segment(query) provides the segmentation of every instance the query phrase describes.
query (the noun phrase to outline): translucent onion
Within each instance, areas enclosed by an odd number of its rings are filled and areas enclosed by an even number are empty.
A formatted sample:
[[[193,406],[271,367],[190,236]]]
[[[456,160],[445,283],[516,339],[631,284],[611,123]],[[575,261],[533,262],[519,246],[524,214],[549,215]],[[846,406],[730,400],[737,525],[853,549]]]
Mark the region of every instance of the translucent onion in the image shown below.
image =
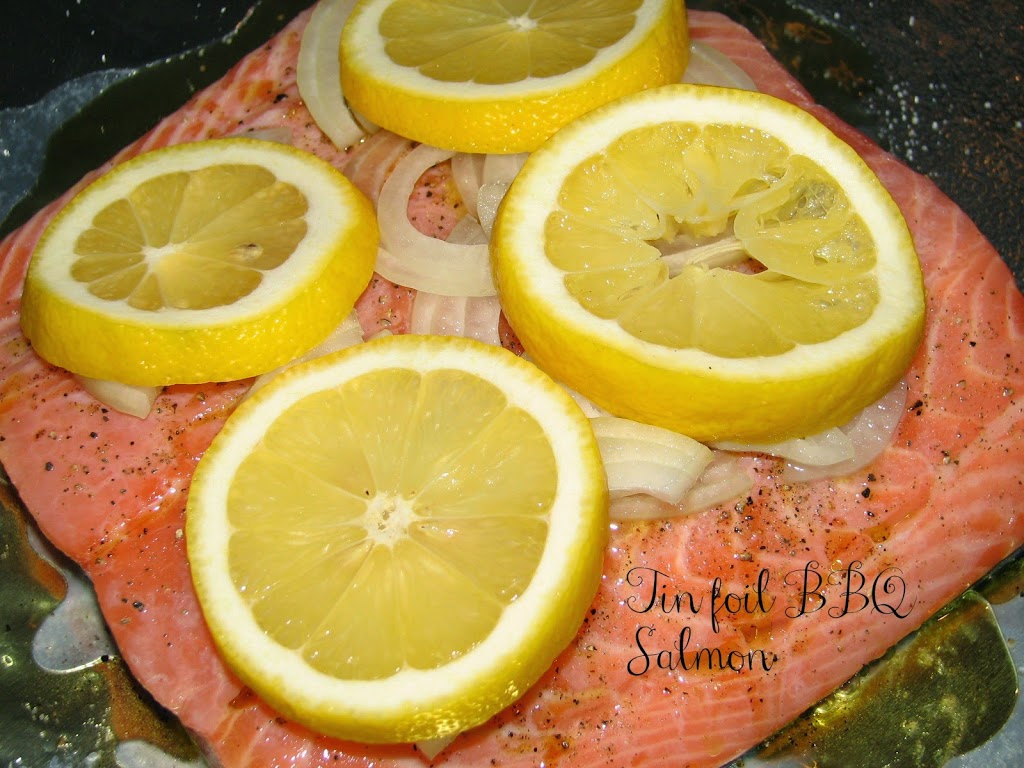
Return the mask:
[[[497,182],[511,183],[525,163],[530,153],[518,153],[516,154],[489,154],[484,156],[481,180],[481,185]]]
[[[666,519],[693,514],[718,505],[736,502],[748,495],[753,486],[753,479],[737,455],[713,450],[713,458],[683,497],[676,505],[649,495],[639,494],[612,499],[609,509],[610,518],[617,521]]]
[[[477,195],[477,213],[481,227],[487,238],[489,238],[492,230],[498,207],[511,184],[509,181],[494,181],[481,186]]]
[[[366,132],[365,128],[356,119],[344,100],[340,79],[339,54],[341,32],[356,0],[321,0],[314,8],[301,40],[296,73],[298,91],[317,125],[339,149],[345,149],[358,141]]]
[[[862,469],[874,461],[892,441],[893,436],[906,409],[908,386],[902,381],[874,404],[864,409],[849,422],[841,428],[852,444],[853,455],[847,459],[828,465],[812,465],[789,461],[782,475],[782,481],[793,483],[845,476]]]
[[[612,498],[644,493],[673,505],[679,503],[713,458],[712,451],[702,444],[685,436],[662,428],[612,416],[598,416],[590,419],[598,443],[607,476],[609,493]]]
[[[679,506],[680,513],[692,514],[717,505],[735,501],[746,496],[753,487],[753,479],[739,457],[722,451],[714,451],[712,460]]]
[[[841,428],[836,427],[806,438],[796,438],[777,443],[744,443],[729,441],[719,441],[711,443],[712,448],[736,452],[752,452],[768,454],[802,464],[819,466],[835,464],[851,459],[855,454],[853,442]]]
[[[635,520],[663,519],[696,513],[713,506],[743,498],[753,486],[753,480],[745,465],[748,461],[738,454],[710,448],[681,434],[613,416],[577,392],[562,385],[590,419],[604,461],[611,503],[609,509],[611,520]]]
[[[386,130],[380,130],[367,138],[354,148],[344,169],[345,175],[375,204],[379,197],[381,189],[388,175],[401,157],[408,153],[416,145],[412,141]]]
[[[416,294],[413,305],[410,327],[410,333],[468,337],[496,346],[501,346],[498,324],[501,309],[497,296],[481,297],[456,297],[422,292]]]
[[[265,373],[256,378],[245,396],[248,397],[262,387],[275,376],[293,366],[339,350],[353,346],[364,341],[363,331],[358,319],[357,313],[354,309],[331,333],[324,341],[303,355],[271,371]]]
[[[489,236],[474,216],[470,215],[464,215],[455,225],[446,240],[446,242],[472,245],[479,244],[487,244],[489,241]]]
[[[528,153],[522,153],[507,155],[458,153],[451,158],[451,171],[453,180],[467,211],[478,219],[484,226],[484,230],[489,234],[494,215],[498,204],[526,160]],[[488,188],[486,201],[480,200],[485,188]],[[485,210],[480,210],[483,203]]]
[[[459,734],[453,734],[448,736],[416,742],[416,747],[427,759],[431,761],[456,739]]]
[[[129,385],[114,381],[97,379],[76,375],[76,380],[91,396],[101,403],[117,411],[143,419],[149,414],[156,399],[162,391],[162,387],[149,387]]]
[[[492,279],[487,244],[451,243],[420,233],[408,219],[408,202],[419,179],[429,168],[452,157],[456,153],[422,144],[403,157],[381,189],[377,210],[381,236],[381,247],[376,268],[383,277],[405,287],[451,296],[489,296],[497,294]]]
[[[692,41],[689,63],[682,82],[707,85],[713,85],[750,90],[757,90],[755,83],[746,72],[722,53],[711,46],[699,41]]]
[[[612,414],[594,403],[583,395],[561,382],[556,380],[556,383],[564,389],[574,400],[586,416],[592,419],[596,417],[611,416]],[[521,357],[525,360],[536,366],[536,361],[532,358],[528,352],[522,352]]]
[[[878,401],[865,408],[846,424],[806,438],[799,438],[771,444],[720,441],[711,443],[712,447],[726,451],[763,453],[785,459],[789,462],[789,471],[798,482],[846,474],[861,468],[874,459],[891,440],[905,405],[907,386],[902,381]]]
[[[480,187],[476,195],[476,203],[477,217],[484,231],[489,238],[498,207],[506,192],[526,161],[528,152],[508,155],[489,154],[485,156],[482,166]]]
[[[478,216],[477,205],[477,197],[478,191],[483,182],[483,170],[485,155],[469,153],[458,153],[451,158],[451,170],[452,178],[468,213],[474,216]]]
[[[584,396],[573,390],[565,387],[587,417],[592,418],[611,415],[610,413],[594,403]]]

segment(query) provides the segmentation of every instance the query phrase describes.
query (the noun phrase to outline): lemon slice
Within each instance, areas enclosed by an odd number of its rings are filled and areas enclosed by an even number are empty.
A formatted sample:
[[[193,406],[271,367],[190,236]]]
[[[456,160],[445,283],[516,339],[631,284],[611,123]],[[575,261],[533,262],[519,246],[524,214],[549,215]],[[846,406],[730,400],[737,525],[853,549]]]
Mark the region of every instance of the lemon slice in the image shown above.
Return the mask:
[[[525,692],[576,633],[599,583],[607,527],[605,482],[596,441],[585,416],[567,393],[532,365],[505,350],[464,338],[400,335],[379,339],[291,368],[273,379],[234,413],[201,460],[191,486],[187,514],[188,555],[202,608],[215,640],[229,664],[246,683],[282,713],[320,732],[364,742],[410,742],[444,737],[484,721]]]
[[[144,386],[235,380],[259,374],[283,364],[318,344],[347,315],[371,276],[379,237],[371,204],[339,171],[308,153],[279,143],[237,138],[205,141],[154,150],[121,164],[85,188],[50,222],[33,254],[24,288],[21,321],[24,332],[42,358],[82,376]]]
[[[920,267],[906,223],[885,188],[856,153],[807,112],[770,96],[726,88],[674,85],[627,97],[571,123],[531,156],[508,192],[496,222],[492,243],[496,281],[504,312],[536,364],[613,414],[671,429],[703,441],[721,439],[772,442],[813,434],[846,421],[891,388],[907,368],[923,334],[924,300]]]
[[[430,3],[413,0],[364,0],[357,5],[343,30],[341,44],[341,82],[350,105],[375,123],[401,135],[444,149],[469,152],[508,153],[531,151],[560,126],[603,103],[637,90],[681,80],[690,51],[684,3],[674,0],[558,0],[540,3],[481,0]]]

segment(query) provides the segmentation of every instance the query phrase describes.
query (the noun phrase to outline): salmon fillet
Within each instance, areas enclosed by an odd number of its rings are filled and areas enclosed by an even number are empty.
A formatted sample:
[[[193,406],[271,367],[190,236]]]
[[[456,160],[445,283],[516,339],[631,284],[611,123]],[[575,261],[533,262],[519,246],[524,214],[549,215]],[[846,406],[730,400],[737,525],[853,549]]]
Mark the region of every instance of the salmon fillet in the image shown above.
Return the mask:
[[[859,151],[894,196],[910,225],[922,261],[928,297],[927,336],[907,376],[910,406],[891,445],[873,465],[847,478],[793,486],[782,484],[774,460],[750,458],[755,485],[746,501],[683,519],[613,525],[600,591],[576,639],[532,690],[492,721],[459,737],[436,760],[447,765],[715,766],[745,752],[851,677],[1024,542],[1024,489],[1018,475],[1024,460],[1024,300],[1005,264],[968,218],[930,181],[905,167],[812,100],[747,31],[717,14],[690,12],[691,35],[717,48],[746,70],[761,89],[807,108]],[[144,422],[97,405],[67,373],[40,361],[21,334],[18,319],[21,285],[32,250],[48,220],[81,184],[0,243],[0,460],[43,533],[87,572],[121,653],[139,682],[192,732],[212,763],[227,766],[421,766],[426,760],[411,746],[365,746],[324,738],[280,717],[235,678],[214,649],[192,588],[183,538],[185,499],[196,462],[246,389],[247,382],[168,388]],[[99,171],[150,148],[269,126],[288,126],[296,143],[344,169],[351,160],[322,136],[306,111],[295,87],[295,60],[308,12]],[[358,306],[364,330],[405,330],[413,293],[376,276]]]

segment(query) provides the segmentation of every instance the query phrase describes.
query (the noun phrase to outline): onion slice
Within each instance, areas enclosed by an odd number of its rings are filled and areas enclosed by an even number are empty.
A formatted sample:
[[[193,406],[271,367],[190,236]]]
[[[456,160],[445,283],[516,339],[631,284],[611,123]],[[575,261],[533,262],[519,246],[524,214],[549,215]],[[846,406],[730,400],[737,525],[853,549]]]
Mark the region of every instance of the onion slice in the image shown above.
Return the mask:
[[[489,241],[489,235],[484,230],[479,221],[471,215],[464,215],[456,224],[446,239],[447,243],[473,245],[482,244],[486,245]]]
[[[846,474],[866,466],[889,444],[905,406],[907,387],[902,381],[879,400],[863,409],[846,424],[806,438],[798,438],[772,444],[721,441],[710,443],[713,448],[729,451],[763,453],[788,460],[788,480],[799,482]]]
[[[848,435],[840,428],[836,427],[806,438],[795,438],[773,444],[757,443],[744,443],[729,441],[717,441],[710,444],[713,448],[735,452],[750,452],[763,453],[782,458],[804,465],[825,466],[839,463],[851,459],[855,454],[854,444]]]
[[[529,156],[529,153],[518,153],[514,154],[489,154],[484,156],[481,180],[481,185],[497,182],[511,183],[519,173]]]
[[[318,127],[340,149],[345,149],[358,141],[365,133],[364,127],[357,121],[345,102],[340,79],[339,47],[342,29],[355,4],[355,0],[320,0],[313,11],[302,36],[297,64],[296,83],[301,96]]]
[[[555,382],[569,394],[588,418],[592,419],[596,417],[608,416],[612,416],[611,413],[599,406],[577,391],[569,387],[562,382],[555,380]],[[536,362],[529,353],[524,351],[520,356],[525,360],[536,366]]]
[[[156,399],[162,391],[161,387],[134,386],[115,381],[96,379],[83,376],[75,375],[75,380],[93,397],[101,403],[121,412],[144,420],[149,414]]]
[[[415,146],[412,141],[386,130],[379,130],[354,147],[344,168],[343,172],[355,186],[376,204],[382,187],[388,175],[401,157],[408,153]]]
[[[118,411],[143,419],[149,414],[156,399],[162,391],[162,387],[146,387],[129,385],[114,381],[96,379],[75,375],[76,381],[98,401]],[[353,310],[324,341],[303,355],[275,369],[257,377],[244,397],[247,397],[263,386],[277,374],[296,364],[363,342],[363,332],[358,320],[357,313]]]
[[[695,514],[709,508],[743,498],[753,488],[753,479],[737,455],[714,450],[712,460],[677,504],[670,504],[653,496],[641,494],[612,498],[609,508],[610,518],[615,521],[660,520]]]
[[[477,211],[482,230],[489,239],[499,205],[510,187],[511,181],[493,181],[481,186],[477,195]]]
[[[451,170],[453,180],[467,211],[481,221],[488,236],[497,205],[527,159],[529,153],[519,153],[510,155],[458,153],[451,158]],[[486,210],[481,210],[481,197],[488,186]]]
[[[491,271],[487,244],[451,243],[420,233],[408,219],[408,203],[417,182],[424,172],[435,165],[453,157],[454,152],[421,144],[403,157],[381,189],[377,211],[381,237],[381,246],[376,267],[378,273],[387,279],[408,288],[446,295],[461,296],[490,296],[496,294]]]
[[[682,82],[688,83],[729,87],[752,91],[757,89],[753,80],[746,72],[721,52],[709,45],[700,41],[692,41],[689,61]]]
[[[712,451],[702,444],[683,435],[662,428],[612,416],[591,417],[591,424],[598,443],[607,476],[609,493],[612,498],[637,494],[646,494],[671,504],[678,504],[712,459]]]
[[[275,376],[293,366],[355,345],[364,341],[363,331],[359,322],[357,314],[354,309],[330,334],[324,341],[303,355],[277,368],[267,372],[256,378],[245,396],[250,396]]]
[[[864,468],[874,461],[892,441],[893,436],[905,411],[908,388],[906,382],[901,381],[884,396],[858,413],[853,419],[841,428],[851,442],[854,454],[849,458],[833,464],[816,466],[792,461],[788,462],[781,479],[785,482],[810,482],[815,480],[845,476]]]
[[[753,479],[738,457],[723,451],[713,451],[713,458],[678,508],[682,514],[692,514],[714,506],[742,498],[753,488]]]
[[[415,746],[428,760],[432,761],[460,735],[458,733],[447,736],[416,742]]]
[[[561,384],[573,398],[587,417],[592,419],[596,417],[607,416],[612,416],[609,412],[597,405],[581,394]],[[524,353],[523,358],[527,357]]]
[[[508,155],[489,154],[485,156],[481,171],[481,182],[476,194],[476,211],[483,230],[489,239],[497,212],[498,206],[528,157],[528,152]]]
[[[468,337],[496,346],[501,345],[498,327],[501,308],[497,296],[479,297],[464,297],[440,295],[421,291],[414,298],[410,328],[410,333]]]
[[[465,153],[459,152],[451,158],[451,171],[453,180],[467,211],[472,215],[477,216],[477,195],[480,187],[483,183],[483,170],[485,158],[484,154]]]

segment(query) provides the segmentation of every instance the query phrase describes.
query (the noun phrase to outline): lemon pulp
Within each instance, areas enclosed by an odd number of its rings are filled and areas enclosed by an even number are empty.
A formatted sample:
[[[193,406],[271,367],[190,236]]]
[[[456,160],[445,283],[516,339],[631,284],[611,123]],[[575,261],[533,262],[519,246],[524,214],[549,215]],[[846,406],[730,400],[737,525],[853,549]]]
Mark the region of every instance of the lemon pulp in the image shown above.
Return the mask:
[[[379,29],[387,55],[398,65],[415,69],[425,76],[439,81],[499,85],[566,74],[592,61],[599,51],[620,42],[636,23],[636,13],[643,4],[641,0],[617,0],[613,2],[561,3],[512,2],[499,5],[482,2],[460,14],[447,4],[418,2],[414,0],[393,0],[380,17]]]
[[[43,359],[84,377],[149,387],[242,379],[277,368],[313,348],[346,316],[371,276],[379,237],[371,204],[338,170],[312,155],[287,145],[232,137],[188,143],[148,151],[113,168],[80,191],[49,223],[33,253],[24,286],[21,321],[26,336]]]
[[[165,308],[204,309],[231,304],[251,293],[262,281],[264,273],[281,265],[293,252],[306,234],[307,199],[295,186],[278,180],[269,170],[261,166],[227,164],[163,174],[145,182],[98,212],[87,230],[76,239],[70,275],[85,285],[93,296],[110,301],[123,301],[133,308],[155,312]]]
[[[285,715],[323,733],[364,742],[410,742],[447,737],[481,723],[521,696],[574,637],[598,588],[607,533],[607,490],[598,447],[588,419],[567,393],[534,366],[503,349],[462,338],[402,335],[378,339],[287,369],[242,403],[204,454],[191,484],[187,514],[188,556],[197,593],[216,644],[232,669],[260,696]]]
[[[547,517],[558,485],[550,445],[535,418],[510,403],[496,386],[454,369],[421,373],[400,369],[386,369],[361,376],[337,388],[307,396],[277,417],[260,446],[241,463],[230,489],[231,575],[264,631],[323,674],[350,679],[380,679],[406,669],[432,669],[458,658],[491,633],[505,608],[523,592],[537,566],[548,534]]]
[[[681,80],[689,57],[689,38],[684,5],[676,0],[558,0],[554,2],[470,0],[457,3],[427,3],[410,0],[365,0],[357,4],[343,31],[341,45],[341,78],[344,94],[353,108],[380,126],[423,143],[455,151],[502,153],[530,152],[562,125],[603,103],[638,90]]]
[[[875,242],[840,187],[824,168],[753,127],[713,124],[666,123],[637,129],[614,141],[605,152],[586,159],[566,178],[558,199],[559,209],[549,215],[545,230],[547,259],[565,273],[565,286],[581,305],[600,318],[614,318],[622,328],[638,339],[675,348],[696,348],[717,356],[736,358],[784,353],[798,345],[827,341],[865,322],[877,305]]]
[[[503,200],[492,235],[492,259],[502,308],[525,348],[542,368],[612,414],[668,428],[702,441],[774,442],[816,433],[845,422],[892,387],[908,368],[923,333],[924,297],[920,267],[906,221],[880,181],[853,150],[806,111],[765,94],[709,86],[670,85],[625,97],[583,116],[559,131],[529,158]]]

